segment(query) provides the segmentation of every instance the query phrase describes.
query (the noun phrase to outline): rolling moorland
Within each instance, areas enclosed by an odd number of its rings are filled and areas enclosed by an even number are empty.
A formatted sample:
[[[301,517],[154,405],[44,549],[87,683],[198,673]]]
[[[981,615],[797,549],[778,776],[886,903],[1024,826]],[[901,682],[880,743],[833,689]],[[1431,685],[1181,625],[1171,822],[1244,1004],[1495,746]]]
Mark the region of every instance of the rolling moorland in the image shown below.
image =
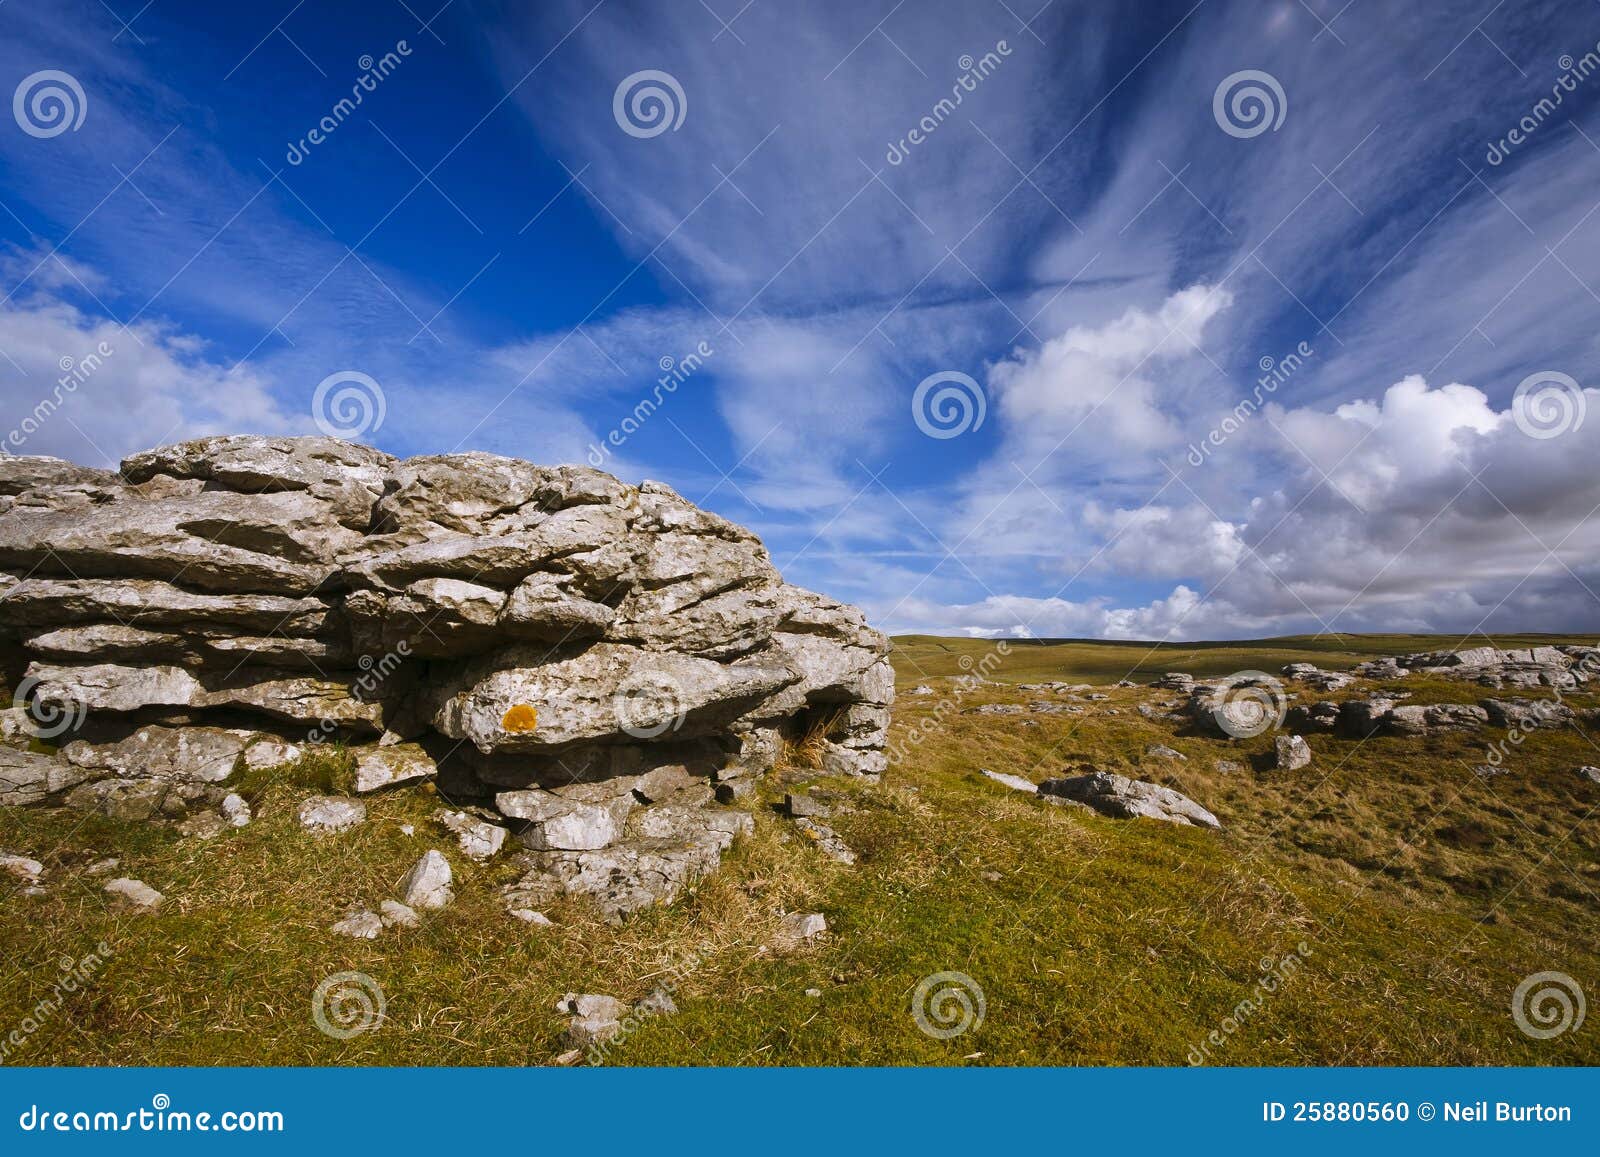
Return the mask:
[[[582,900],[557,901],[548,927],[511,920],[497,892],[516,870],[454,856],[457,900],[416,927],[356,941],[328,931],[351,903],[388,897],[425,847],[450,847],[428,790],[371,795],[365,825],[318,838],[294,822],[299,800],[345,782],[347,757],[325,749],[269,776],[237,773],[255,821],[210,838],[62,810],[0,809],[0,848],[43,863],[40,895],[6,886],[0,902],[0,1030],[27,1021],[61,976],[62,962],[107,945],[107,961],[12,1047],[5,1064],[549,1064],[570,1048],[556,1003],[567,992],[607,993],[634,1002],[667,982],[677,1013],[640,1018],[597,1059],[612,1064],[1532,1064],[1600,1063],[1600,1037],[1592,1025],[1543,1041],[1522,1033],[1511,1016],[1512,990],[1529,974],[1557,969],[1593,990],[1600,977],[1600,786],[1574,774],[1600,758],[1590,727],[1535,730],[1504,755],[1502,775],[1475,775],[1499,729],[1366,738],[1311,734],[1312,764],[1292,772],[1272,767],[1273,731],[1243,740],[1204,734],[1168,712],[1183,696],[1147,684],[1168,670],[1210,677],[1301,662],[1341,671],[1371,657],[1467,645],[1459,639],[1370,635],[1163,646],[1079,641],[1013,642],[996,663],[990,641],[911,636],[895,639],[894,763],[878,783],[823,777],[797,748],[759,789],[756,830],[678,902],[608,925]],[[1003,787],[980,768],[1038,781],[1092,767],[1169,785],[1217,815],[1222,830],[1105,817]],[[375,1030],[335,1040],[313,1024],[311,993],[327,975],[358,970],[382,985],[386,1014]],[[983,1021],[947,1040],[921,1032],[911,1010],[919,980],[940,972],[963,972],[983,990]],[[1470,683],[1414,674],[1392,684],[1366,679],[1333,693],[1286,683],[1296,705],[1397,688],[1415,703],[1475,703],[1491,692]],[[824,857],[778,805],[803,784],[858,859],[848,866]],[[91,867],[108,857],[167,897],[154,913],[111,905]],[[822,912],[827,935],[797,950],[775,948],[784,914]],[[971,709],[1044,699],[1073,711],[989,713]],[[1501,647],[1589,641],[1528,636],[1470,640]],[[1039,693],[1017,685],[1047,681],[1093,684],[1092,690]],[[1600,706],[1588,689],[1562,695],[1576,710]]]

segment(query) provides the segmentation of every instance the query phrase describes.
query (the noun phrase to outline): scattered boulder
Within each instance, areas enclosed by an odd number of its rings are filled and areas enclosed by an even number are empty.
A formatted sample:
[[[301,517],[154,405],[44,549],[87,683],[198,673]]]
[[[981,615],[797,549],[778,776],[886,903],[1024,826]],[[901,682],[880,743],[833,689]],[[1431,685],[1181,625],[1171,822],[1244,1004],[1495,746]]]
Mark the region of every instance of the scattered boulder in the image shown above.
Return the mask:
[[[248,803],[239,795],[235,793],[229,793],[222,800],[219,805],[222,816],[233,827],[240,828],[248,825],[252,819],[252,812]]]
[[[38,885],[44,871],[43,863],[28,857],[9,853],[0,853],[0,874],[22,881],[26,885]]]
[[[1466,704],[1437,704],[1433,705],[1403,705],[1392,708],[1382,722],[1383,733],[1407,736],[1425,736],[1450,731],[1472,730],[1482,726],[1488,721],[1488,713],[1484,708]]]
[[[1579,777],[1591,783],[1600,784],[1600,767],[1585,765],[1577,768],[1576,773]]]
[[[1275,738],[1274,747],[1274,766],[1280,770],[1299,770],[1309,765],[1312,760],[1312,751],[1304,737],[1297,735],[1280,735]]]
[[[815,818],[827,818],[831,813],[831,809],[805,792],[787,793],[784,800],[784,812],[792,818],[810,817]]]
[[[540,926],[553,926],[553,922],[544,913],[528,908],[509,908],[509,914],[515,918],[531,925]]]
[[[366,821],[367,815],[366,805],[349,797],[332,796],[313,796],[300,803],[297,813],[298,822],[304,828],[319,833],[346,831]]]
[[[1392,679],[1416,673],[1475,681],[1485,686],[1530,688],[1539,687],[1571,688],[1592,681],[1600,667],[1594,660],[1594,647],[1571,646],[1504,649],[1482,646],[1449,652],[1435,651],[1386,658],[1359,665],[1355,670],[1366,677]]]
[[[1282,667],[1282,673],[1286,678],[1305,683],[1317,690],[1324,691],[1339,690],[1355,682],[1355,677],[1348,674],[1323,670],[1310,663],[1291,663]]]
[[[403,928],[417,927],[420,923],[420,919],[416,911],[406,904],[390,899],[381,901],[379,908],[379,915],[382,925],[386,928],[398,927]]]
[[[187,837],[201,839],[213,839],[233,827],[225,818],[216,812],[202,811],[189,816],[178,825],[180,833]]]
[[[354,789],[357,794],[365,794],[385,788],[431,780],[439,774],[437,765],[424,749],[412,742],[393,745],[362,748],[358,751],[355,762]]]
[[[988,778],[1015,790],[1031,794],[1037,793],[1038,788],[1033,782],[1022,777],[1006,773],[997,772],[986,769],[980,769],[981,774]]]
[[[856,854],[833,829],[810,818],[801,818],[796,820],[796,826],[822,853],[825,857],[835,862],[852,866],[857,860]]]
[[[378,915],[366,910],[355,910],[342,919],[330,926],[330,931],[338,935],[359,939],[375,939],[383,929],[384,923]]]
[[[1181,824],[1219,829],[1221,823],[1212,813],[1179,792],[1153,783],[1134,780],[1116,773],[1093,772],[1086,774],[1046,780],[1037,786],[1040,793],[1084,804],[1100,813],[1117,818],[1148,818]]]
[[[770,941],[770,947],[776,952],[792,952],[815,942],[827,933],[828,926],[825,916],[820,913],[792,913],[785,916]]]
[[[272,737],[264,737],[246,747],[243,753],[244,767],[253,770],[264,770],[291,764],[299,760],[304,752],[302,746]]]
[[[491,822],[479,811],[441,809],[435,816],[444,827],[456,835],[463,853],[473,860],[486,861],[498,854],[504,845],[508,835],[507,829],[502,825]]]
[[[1516,728],[1524,732],[1537,729],[1559,729],[1577,721],[1579,715],[1571,707],[1555,699],[1532,700],[1524,698],[1503,700],[1490,698],[1481,701],[1481,706],[1486,713],[1488,723],[1494,727]]]
[[[583,1049],[601,1045],[614,1038],[621,1032],[621,1021],[626,1012],[625,1004],[612,996],[600,994],[574,994],[568,993],[557,1003],[557,1011],[570,1017],[566,1041],[575,1048]]]
[[[522,879],[504,888],[508,908],[541,909],[563,894],[592,897],[604,918],[613,923],[630,913],[675,898],[685,887],[716,868],[735,838],[754,829],[750,814],[730,809],[665,804],[639,810],[630,816],[622,838],[605,848],[581,850],[543,850],[522,852],[514,860],[528,870]]]
[[[162,894],[141,881],[129,878],[116,878],[105,884],[103,891],[136,910],[153,910],[161,905],[164,899]]]
[[[1145,754],[1150,757],[1169,760],[1186,761],[1188,756],[1168,746],[1160,744],[1151,744],[1146,749]]]
[[[649,1016],[668,1016],[677,1014],[678,1008],[669,990],[664,986],[657,986],[634,1006],[634,1012]]]
[[[454,893],[450,886],[453,878],[449,863],[439,851],[430,849],[413,866],[401,886],[402,901],[411,908],[436,909],[445,907],[453,901]]]

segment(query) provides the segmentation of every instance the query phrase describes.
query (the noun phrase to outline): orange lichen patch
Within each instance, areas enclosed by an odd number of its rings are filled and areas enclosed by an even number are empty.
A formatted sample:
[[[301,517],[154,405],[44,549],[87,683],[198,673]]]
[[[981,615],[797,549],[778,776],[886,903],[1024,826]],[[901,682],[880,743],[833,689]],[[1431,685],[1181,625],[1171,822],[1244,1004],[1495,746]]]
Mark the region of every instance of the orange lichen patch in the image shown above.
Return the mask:
[[[537,711],[533,706],[526,704],[516,704],[506,711],[502,719],[502,726],[509,733],[529,733],[535,731],[537,724]]]

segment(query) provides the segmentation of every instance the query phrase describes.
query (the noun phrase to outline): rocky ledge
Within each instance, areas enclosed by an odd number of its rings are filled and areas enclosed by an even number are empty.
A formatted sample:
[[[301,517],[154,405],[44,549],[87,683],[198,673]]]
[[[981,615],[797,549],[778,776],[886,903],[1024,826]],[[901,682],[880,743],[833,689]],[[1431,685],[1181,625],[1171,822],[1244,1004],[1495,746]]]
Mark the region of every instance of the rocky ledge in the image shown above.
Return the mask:
[[[239,771],[291,762],[313,745],[338,741],[354,748],[357,793],[432,780],[449,803],[483,809],[521,842],[527,874],[507,898],[516,907],[559,894],[593,894],[612,915],[666,898],[710,868],[752,819],[730,805],[777,762],[785,742],[802,738],[827,774],[879,775],[893,687],[886,639],[854,608],[784,583],[756,536],[650,481],[635,488],[593,468],[542,466],[479,452],[397,460],[374,449],[330,438],[207,437],[131,456],[115,474],[47,458],[0,458],[0,642],[19,705],[5,715],[10,746],[0,749],[0,804],[68,806],[131,818],[177,818],[220,806]],[[22,749],[30,736],[61,746],[58,754]]]

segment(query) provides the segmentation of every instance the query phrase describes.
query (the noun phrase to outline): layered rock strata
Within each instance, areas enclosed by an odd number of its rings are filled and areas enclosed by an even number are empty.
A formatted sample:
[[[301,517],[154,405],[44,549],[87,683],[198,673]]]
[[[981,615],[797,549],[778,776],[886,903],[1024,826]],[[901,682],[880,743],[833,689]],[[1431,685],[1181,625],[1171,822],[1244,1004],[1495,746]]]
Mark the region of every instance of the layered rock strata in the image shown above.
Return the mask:
[[[590,893],[618,913],[669,895],[714,865],[750,817],[718,806],[730,783],[769,772],[786,742],[803,738],[827,774],[876,775],[885,769],[884,741],[893,689],[887,641],[853,608],[783,582],[757,537],[651,481],[635,487],[591,468],[543,466],[481,452],[399,459],[334,438],[207,438],[130,456],[114,474],[47,458],[0,458],[0,627],[9,683],[28,714],[7,731],[61,746],[56,754],[0,748],[0,803],[68,805],[131,818],[172,817],[213,805],[239,770],[292,761],[310,745],[337,741],[354,747],[358,793],[432,780],[451,803],[493,808],[527,851],[517,902],[564,893]]]

